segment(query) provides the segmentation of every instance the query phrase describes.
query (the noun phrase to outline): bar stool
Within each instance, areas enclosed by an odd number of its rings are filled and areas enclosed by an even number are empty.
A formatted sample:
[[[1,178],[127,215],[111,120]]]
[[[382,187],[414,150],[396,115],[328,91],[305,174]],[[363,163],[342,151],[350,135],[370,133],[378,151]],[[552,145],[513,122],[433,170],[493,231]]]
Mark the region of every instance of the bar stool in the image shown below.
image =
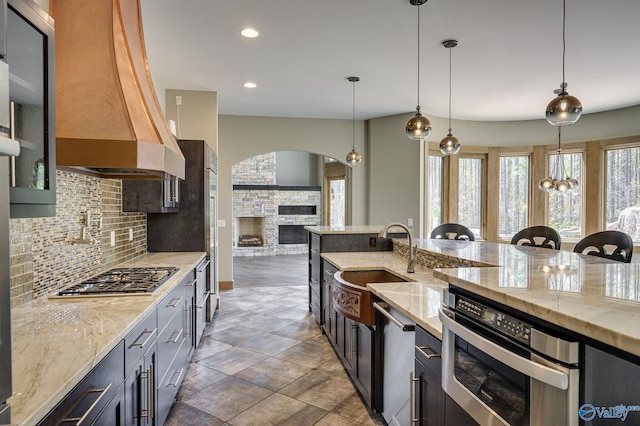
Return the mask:
[[[558,232],[553,228],[546,226],[531,226],[520,231],[513,236],[511,243],[513,245],[532,246],[560,250],[561,242],[561,238]]]
[[[431,239],[442,239],[461,240],[476,241],[473,233],[470,229],[463,225],[455,223],[446,223],[438,226],[433,229],[431,233]]]
[[[588,236],[579,241],[574,248],[574,252],[582,254],[586,254],[601,257],[630,264],[633,252],[633,240],[628,234],[618,231],[610,231],[608,230],[595,233]],[[616,246],[612,252],[610,246]]]

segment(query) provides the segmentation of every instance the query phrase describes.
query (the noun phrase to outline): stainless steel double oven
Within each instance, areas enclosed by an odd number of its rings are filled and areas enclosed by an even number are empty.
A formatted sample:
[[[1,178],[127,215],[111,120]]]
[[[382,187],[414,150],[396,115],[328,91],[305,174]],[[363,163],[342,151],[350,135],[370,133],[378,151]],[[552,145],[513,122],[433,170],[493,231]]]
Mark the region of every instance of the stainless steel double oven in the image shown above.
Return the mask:
[[[558,330],[551,330],[524,314],[450,285],[439,314],[443,327],[442,357],[443,361],[442,384],[444,391],[481,425],[522,425],[527,426],[578,425],[580,363],[580,344]]]

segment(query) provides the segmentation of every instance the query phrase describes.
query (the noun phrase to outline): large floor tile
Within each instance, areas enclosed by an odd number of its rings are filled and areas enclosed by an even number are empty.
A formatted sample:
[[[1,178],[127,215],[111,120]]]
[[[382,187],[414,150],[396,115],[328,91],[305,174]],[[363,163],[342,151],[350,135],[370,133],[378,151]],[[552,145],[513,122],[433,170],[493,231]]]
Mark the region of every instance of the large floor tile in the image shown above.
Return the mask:
[[[178,400],[183,399],[203,389],[228,377],[228,375],[217,370],[215,370],[200,364],[192,362],[190,363],[184,379],[178,394]]]
[[[199,364],[224,373],[230,375],[232,375],[257,363],[264,361],[268,357],[264,355],[248,350],[237,347],[233,347],[198,361]]]
[[[352,383],[346,375],[332,372],[314,370],[279,391],[279,393],[326,410],[331,411],[341,403],[356,393]]]
[[[309,320],[307,317],[304,321],[294,322],[285,326],[272,331],[271,333],[277,335],[301,341],[312,339],[322,335],[322,332],[313,319]]]
[[[192,406],[180,402],[178,402],[173,405],[164,426],[185,426],[189,425],[208,426],[222,426],[227,424],[224,421],[215,417]]]
[[[221,331],[211,336],[214,339],[232,346],[236,346],[242,342],[261,335],[264,333],[262,331],[251,328],[244,327],[240,325],[236,325],[235,327],[231,327]]]
[[[231,419],[229,422],[235,426],[254,426],[258,425],[265,426],[298,426],[313,425],[327,414],[326,411],[316,407],[279,394],[273,394],[250,408]]]
[[[235,374],[234,376],[270,390],[277,391],[292,382],[309,373],[311,369],[300,365],[291,363],[275,358],[268,358],[262,362],[252,366]]]
[[[358,394],[356,393],[339,404],[332,412],[348,419],[370,426],[385,426],[386,423],[381,415],[369,411]]]
[[[222,420],[227,421],[272,394],[273,392],[234,377],[229,377],[204,389],[184,399],[183,402]]]
[[[319,426],[363,426],[363,424],[357,422],[352,419],[347,418],[341,416],[334,413],[329,413],[314,425]]]
[[[273,356],[281,359],[311,368],[315,368],[327,361],[330,356],[335,356],[335,354],[330,346],[328,342],[324,345],[316,343],[311,343],[304,341]]]
[[[299,341],[286,337],[276,335],[269,333],[263,333],[265,334],[244,341],[238,344],[238,347],[251,350],[258,353],[271,356],[281,352],[299,343]]]

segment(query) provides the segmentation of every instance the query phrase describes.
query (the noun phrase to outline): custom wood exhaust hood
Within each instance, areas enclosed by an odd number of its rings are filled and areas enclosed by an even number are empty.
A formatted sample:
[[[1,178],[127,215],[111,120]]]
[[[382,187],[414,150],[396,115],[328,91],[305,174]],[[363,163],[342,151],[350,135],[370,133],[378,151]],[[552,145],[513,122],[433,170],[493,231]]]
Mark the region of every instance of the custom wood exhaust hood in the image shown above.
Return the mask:
[[[184,179],[185,167],[184,158],[159,105],[149,71],[143,37],[140,0],[50,0],[50,11],[55,21],[56,33],[55,49],[56,83],[56,162],[58,167],[73,167],[90,171],[104,177],[127,178],[165,178],[169,175]]]

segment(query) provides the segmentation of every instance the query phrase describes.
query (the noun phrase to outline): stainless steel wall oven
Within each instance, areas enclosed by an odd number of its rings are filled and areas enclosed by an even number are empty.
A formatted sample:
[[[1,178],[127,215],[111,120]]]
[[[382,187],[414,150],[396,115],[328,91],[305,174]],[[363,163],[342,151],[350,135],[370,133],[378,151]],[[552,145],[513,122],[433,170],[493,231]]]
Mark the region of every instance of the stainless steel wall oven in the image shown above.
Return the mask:
[[[444,305],[438,313],[443,325],[442,357],[443,361],[442,385],[445,392],[481,425],[578,425],[580,362],[580,343],[554,330],[550,330],[526,316],[519,316],[518,312],[450,285],[449,291],[445,292]]]

